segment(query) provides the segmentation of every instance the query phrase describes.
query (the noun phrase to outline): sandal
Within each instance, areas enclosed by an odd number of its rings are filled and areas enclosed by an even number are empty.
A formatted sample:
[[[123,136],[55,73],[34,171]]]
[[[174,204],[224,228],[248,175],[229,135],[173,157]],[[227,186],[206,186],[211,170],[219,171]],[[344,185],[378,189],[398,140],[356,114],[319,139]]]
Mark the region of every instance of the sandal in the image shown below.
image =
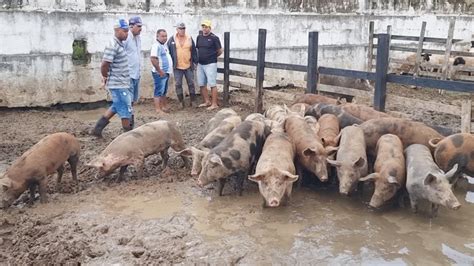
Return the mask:
[[[212,104],[208,103],[203,103],[199,105],[197,106],[199,107],[208,107]]]

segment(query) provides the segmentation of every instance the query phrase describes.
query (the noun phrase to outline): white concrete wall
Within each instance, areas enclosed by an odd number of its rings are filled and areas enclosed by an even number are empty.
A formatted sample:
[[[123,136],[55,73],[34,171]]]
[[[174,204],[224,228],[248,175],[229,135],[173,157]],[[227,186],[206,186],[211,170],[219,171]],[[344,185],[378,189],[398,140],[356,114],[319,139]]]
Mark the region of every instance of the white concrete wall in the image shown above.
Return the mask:
[[[208,7],[202,8],[187,4],[188,1],[175,1],[162,7],[153,0],[154,12],[73,12],[65,10],[101,9],[106,7],[99,0],[77,1],[63,1],[29,0],[30,6],[8,11],[0,11],[0,25],[8,25],[0,28],[0,106],[14,107],[23,106],[45,106],[57,103],[80,102],[91,102],[105,99],[107,93],[98,89],[100,85],[100,73],[99,69],[102,51],[113,33],[112,26],[115,19],[140,14],[145,24],[142,33],[144,67],[142,71],[142,96],[151,97],[152,87],[148,54],[157,29],[164,28],[170,33],[175,33],[174,25],[179,21],[184,21],[187,25],[187,31],[194,36],[198,33],[200,21],[205,18],[213,19],[214,31],[223,40],[223,31],[231,31],[231,57],[256,59],[257,36],[258,28],[267,28],[267,61],[305,65],[307,63],[306,48],[309,31],[320,31],[319,40],[320,45],[319,64],[325,66],[364,70],[366,62],[369,20],[375,20],[376,32],[384,32],[387,25],[392,25],[392,34],[418,35],[422,21],[427,21],[427,37],[446,37],[450,19],[456,19],[455,38],[470,38],[474,27],[473,16],[458,16],[425,14],[420,16],[415,15],[323,14],[295,13],[283,12],[275,15],[277,8],[258,14],[251,1],[234,1],[237,7],[226,8],[227,13],[217,9],[208,12]],[[93,54],[91,62],[84,66],[72,65],[72,44],[75,39],[86,39],[88,44],[88,51]],[[266,85],[290,83],[304,85],[302,74],[269,70],[265,73],[273,76]],[[145,1],[116,0],[122,4],[121,9],[125,4],[138,6]],[[167,13],[167,8],[172,5],[178,10],[191,10],[184,13]],[[233,10],[244,9],[249,12],[238,13]],[[58,7],[65,11],[53,11]],[[48,10],[32,10],[38,8],[43,8]],[[60,2],[55,6],[50,2]]]

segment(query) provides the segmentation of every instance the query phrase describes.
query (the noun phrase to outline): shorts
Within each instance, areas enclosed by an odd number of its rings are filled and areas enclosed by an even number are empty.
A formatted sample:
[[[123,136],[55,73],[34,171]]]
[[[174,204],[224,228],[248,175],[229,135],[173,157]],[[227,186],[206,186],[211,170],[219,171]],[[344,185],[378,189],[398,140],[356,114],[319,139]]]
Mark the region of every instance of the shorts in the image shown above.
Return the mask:
[[[130,88],[129,88],[131,96],[132,102],[137,102],[139,98],[139,87],[140,79],[136,79],[130,78]]]
[[[210,64],[204,65],[198,64],[197,69],[198,86],[200,87],[208,85],[210,87],[216,87],[217,67],[217,63],[212,63]]]
[[[168,88],[169,75],[167,72],[166,75],[164,77],[160,77],[159,73],[153,72],[152,73],[154,81],[154,97],[159,97],[166,96]]]
[[[117,113],[120,117],[121,118],[126,118],[130,119],[132,115],[133,110],[132,109],[131,101],[131,97],[129,89],[109,89],[110,92],[112,97],[112,103],[111,108],[112,112]]]

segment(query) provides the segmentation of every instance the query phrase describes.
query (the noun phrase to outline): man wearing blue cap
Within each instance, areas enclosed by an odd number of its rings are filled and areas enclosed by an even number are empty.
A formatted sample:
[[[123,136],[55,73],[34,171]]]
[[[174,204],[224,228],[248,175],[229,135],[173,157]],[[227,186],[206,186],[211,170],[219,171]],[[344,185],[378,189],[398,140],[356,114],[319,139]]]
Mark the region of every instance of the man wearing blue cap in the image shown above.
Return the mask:
[[[130,124],[130,120],[132,115],[131,97],[129,87],[130,89],[130,74],[128,64],[128,57],[123,44],[123,41],[127,39],[129,28],[127,21],[123,19],[119,19],[114,25],[114,38],[106,45],[101,66],[102,81],[102,85],[108,88],[112,97],[112,105],[97,122],[91,134],[98,137],[102,137],[102,130],[109,124],[109,120],[117,113],[120,117],[124,131],[128,131],[132,129]]]
[[[124,42],[124,46],[127,53],[128,57],[130,76],[130,89],[132,100],[132,105],[138,101],[139,97],[140,67],[141,69],[141,40],[140,35],[142,28],[142,21],[140,17],[136,16],[129,19],[129,31],[127,39]],[[131,127],[134,128],[134,116],[132,113],[131,123]]]

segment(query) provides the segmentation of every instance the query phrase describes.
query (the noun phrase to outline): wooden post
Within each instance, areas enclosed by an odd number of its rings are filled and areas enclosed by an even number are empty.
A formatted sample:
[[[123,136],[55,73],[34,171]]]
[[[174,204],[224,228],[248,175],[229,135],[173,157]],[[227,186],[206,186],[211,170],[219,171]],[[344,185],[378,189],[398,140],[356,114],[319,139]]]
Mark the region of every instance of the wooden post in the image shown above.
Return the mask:
[[[464,133],[471,133],[471,111],[472,103],[471,99],[464,99],[466,100],[462,100],[461,113],[461,132]]]
[[[392,27],[393,26],[389,25],[387,27],[388,41],[389,39],[388,44],[388,48],[390,52],[391,40]],[[390,71],[391,74],[392,72],[390,68],[390,54],[389,52],[387,64],[389,70],[387,71]]]
[[[259,29],[258,38],[257,62],[256,73],[256,93],[255,112],[259,113],[263,112],[263,89],[264,75],[265,59],[266,37],[266,29]]]
[[[230,76],[230,32],[225,32],[224,35],[224,75],[223,94],[223,98],[224,106],[228,106],[229,104],[229,96]]]
[[[367,70],[368,72],[372,72],[373,64],[373,50],[374,28],[374,21],[370,21],[369,26],[369,35],[368,54],[368,59]]]
[[[386,90],[387,78],[388,63],[389,53],[389,45],[390,39],[388,34],[378,34],[378,43],[376,59],[376,76],[375,81],[374,104],[374,108],[379,111],[384,111],[385,109]]]
[[[451,20],[449,26],[448,36],[446,42],[445,54],[444,58],[444,62],[442,68],[442,79],[445,80],[447,79],[449,70],[448,67],[449,63],[449,59],[452,47],[453,33],[454,35],[455,20]]]
[[[306,93],[313,93],[313,94],[317,93],[318,70],[317,62],[318,60],[318,32],[309,32],[308,45],[308,54],[307,77],[307,84]]]
[[[423,48],[424,38],[425,38],[426,24],[427,24],[425,20],[424,22],[423,20],[419,38],[419,39],[416,56],[416,59],[414,67],[414,75],[417,76],[418,76],[419,72],[419,69],[421,61],[421,56]]]

